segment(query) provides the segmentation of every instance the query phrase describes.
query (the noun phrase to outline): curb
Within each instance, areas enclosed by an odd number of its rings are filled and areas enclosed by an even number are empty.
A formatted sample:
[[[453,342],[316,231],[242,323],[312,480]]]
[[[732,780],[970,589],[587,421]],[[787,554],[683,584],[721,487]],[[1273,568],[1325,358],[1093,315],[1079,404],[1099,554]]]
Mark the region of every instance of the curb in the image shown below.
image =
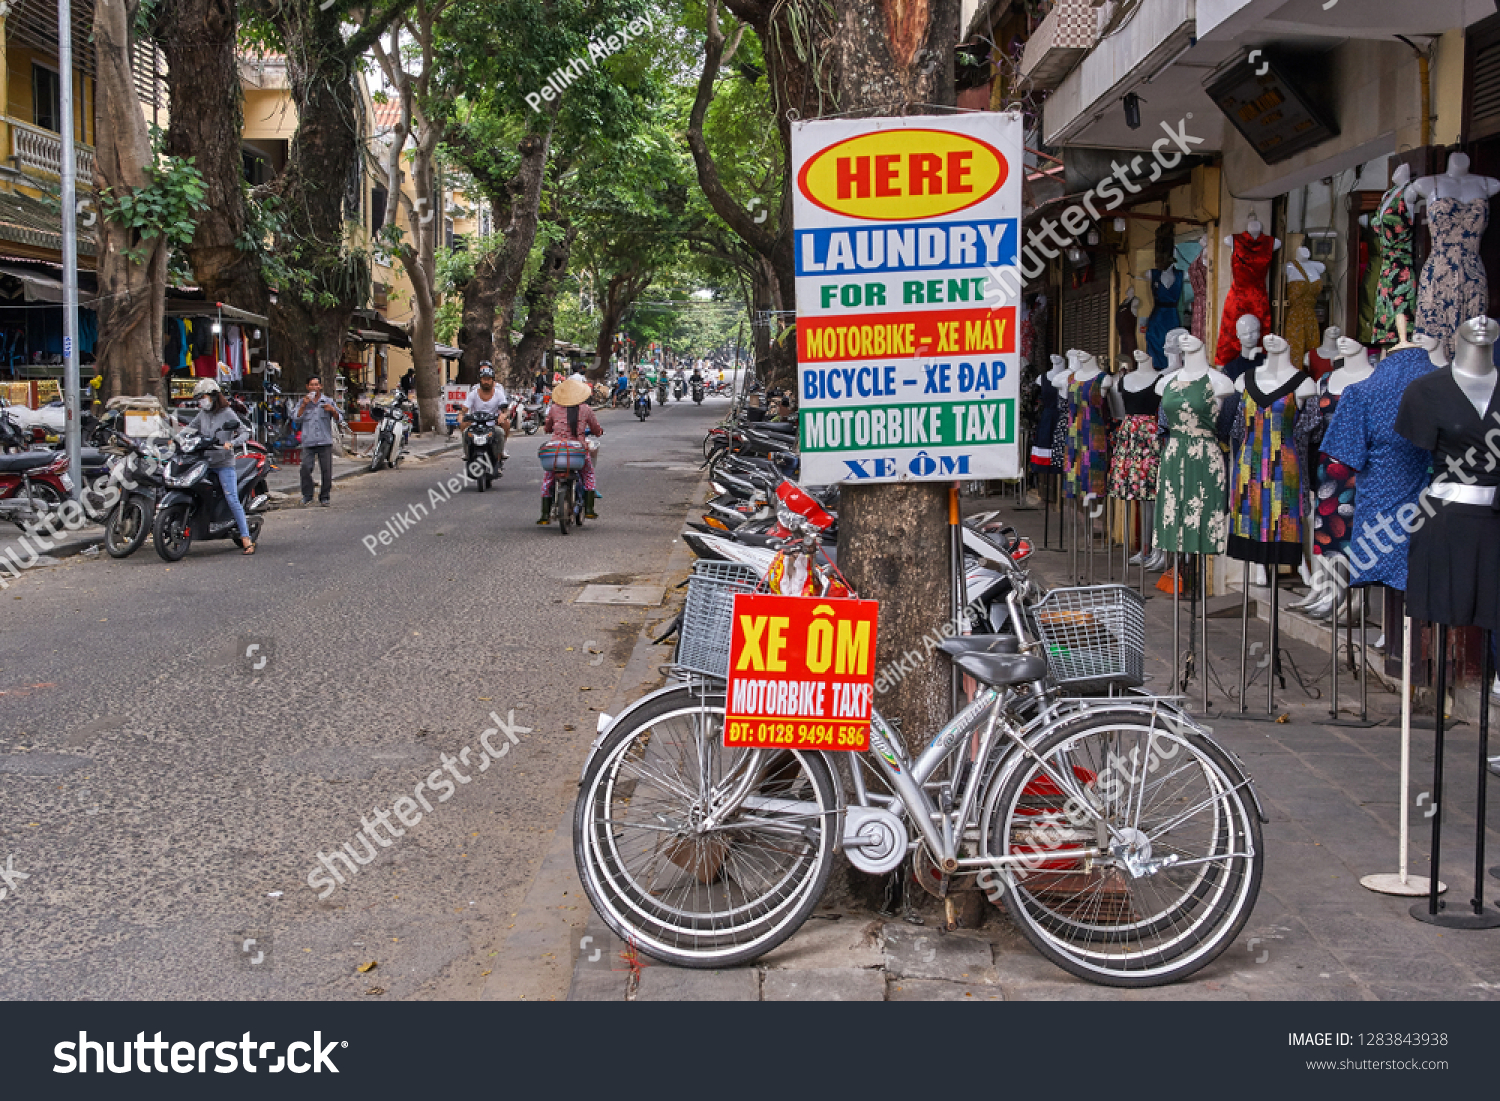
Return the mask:
[[[419,453],[408,449],[408,458],[429,459],[461,448],[461,441],[449,440],[439,447],[429,451]],[[300,475],[289,475],[284,484],[272,484],[268,478],[268,489],[278,493],[300,493]],[[330,480],[335,483],[372,473],[367,462],[359,464],[353,469],[334,474]],[[277,473],[293,469],[292,463],[281,466]]]
[[[511,931],[504,937],[496,954],[491,974],[480,991],[479,1000],[529,1000],[551,996],[564,1001],[573,985],[577,940],[586,923],[594,917],[592,908],[580,901],[576,924],[559,918],[559,892],[568,891],[567,900],[583,899],[574,862],[572,834],[573,805],[567,805],[553,832],[553,839],[515,915]],[[670,659],[651,642],[649,628],[643,626],[615,688],[600,711],[615,716],[647,686],[660,679],[658,667]],[[669,591],[672,578],[685,571],[693,556],[686,543],[678,537],[660,576],[664,590]],[[698,508],[708,481],[705,475],[691,495],[688,515]],[[538,972],[538,961],[547,962],[548,955],[553,966],[566,969],[554,973]]]

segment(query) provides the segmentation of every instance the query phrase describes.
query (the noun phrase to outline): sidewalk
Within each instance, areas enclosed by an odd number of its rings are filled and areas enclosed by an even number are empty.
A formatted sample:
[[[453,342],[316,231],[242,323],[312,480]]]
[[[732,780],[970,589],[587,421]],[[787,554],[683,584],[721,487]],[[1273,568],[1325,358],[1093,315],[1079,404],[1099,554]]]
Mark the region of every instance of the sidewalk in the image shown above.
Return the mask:
[[[103,554],[103,528],[91,524],[75,532],[66,533],[32,568],[43,568],[65,558],[77,555],[95,547]],[[298,463],[284,463],[272,460],[278,467],[267,480],[274,507],[281,503],[293,503],[300,498],[300,468]],[[457,436],[450,437],[443,433],[431,433],[410,439],[408,458],[424,458],[448,452],[461,446]],[[12,549],[20,562],[30,561],[32,549],[22,544],[23,532],[8,522],[0,528],[0,558]],[[370,473],[368,456],[357,458],[336,455],[333,461],[333,477],[336,482]],[[366,450],[372,438],[368,434],[359,441]]]
[[[1265,805],[1265,874],[1256,909],[1238,941],[1209,967],[1176,986],[1136,991],[1101,988],[1070,976],[1037,955],[1003,913],[985,901],[979,928],[943,933],[937,927],[939,910],[924,905],[925,927],[863,911],[822,906],[790,940],[750,966],[720,971],[682,970],[630,953],[589,909],[589,925],[575,952],[570,1000],[1457,1000],[1493,1000],[1500,996],[1500,932],[1433,928],[1408,916],[1412,900],[1374,894],[1359,886],[1362,875],[1397,871],[1399,700],[1373,680],[1369,690],[1370,728],[1332,725],[1328,709],[1329,659],[1326,651],[1286,638],[1287,689],[1276,688],[1275,722],[1244,719],[1219,684],[1237,691],[1241,626],[1236,607],[1233,619],[1209,619],[1211,727],[1219,740],[1242,757]],[[1450,910],[1466,913],[1473,888],[1477,731],[1465,723],[1447,734],[1442,877]],[[1414,802],[1432,786],[1432,730],[1415,729],[1412,736],[1410,872],[1426,874],[1432,798]],[[1172,600],[1151,588],[1157,575],[1148,574],[1147,630],[1148,688],[1167,693],[1172,640]],[[1038,550],[1029,566],[1052,584],[1063,583],[1067,554]],[[1266,714],[1266,672],[1252,657],[1249,712]],[[1488,814],[1486,867],[1500,864],[1500,812]],[[1358,707],[1358,688],[1341,672],[1341,714]],[[1010,520],[1028,536],[1040,513],[1017,510]],[[1186,690],[1195,713],[1201,706],[1201,686],[1195,679]],[[1500,894],[1500,879],[1485,877],[1486,898]],[[1250,640],[1265,640],[1265,626],[1251,623]],[[1307,694],[1292,675],[1292,662],[1314,694]],[[973,502],[973,512],[1001,504],[992,499]],[[1183,604],[1183,646],[1189,608]]]

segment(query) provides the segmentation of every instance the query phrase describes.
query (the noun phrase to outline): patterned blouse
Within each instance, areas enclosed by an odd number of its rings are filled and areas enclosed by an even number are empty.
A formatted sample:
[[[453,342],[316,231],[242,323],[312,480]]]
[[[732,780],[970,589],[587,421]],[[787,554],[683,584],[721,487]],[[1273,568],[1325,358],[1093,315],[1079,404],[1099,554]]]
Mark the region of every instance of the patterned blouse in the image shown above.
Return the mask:
[[[586,404],[578,406],[579,412],[577,433],[570,432],[567,414],[568,408],[552,404],[549,408],[544,424],[545,430],[550,433],[553,439],[559,441],[580,440],[584,438],[586,430],[597,436],[603,436],[602,427],[592,409]]]

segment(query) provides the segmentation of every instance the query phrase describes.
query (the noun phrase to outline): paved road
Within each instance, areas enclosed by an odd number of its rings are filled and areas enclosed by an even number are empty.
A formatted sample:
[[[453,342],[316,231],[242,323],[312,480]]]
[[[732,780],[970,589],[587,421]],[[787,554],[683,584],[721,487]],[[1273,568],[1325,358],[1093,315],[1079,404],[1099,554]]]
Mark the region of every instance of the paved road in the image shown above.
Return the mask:
[[[27,574],[3,592],[6,629],[0,636],[0,873],[0,998],[389,998],[477,996],[567,802],[597,716],[652,609],[573,603],[585,584],[659,583],[698,475],[702,435],[728,401],[697,407],[676,404],[641,425],[624,412],[604,412],[601,521],[565,538],[535,525],[539,489],[530,440],[513,443],[510,471],[493,493],[463,492],[445,500],[437,487],[460,471],[456,453],[338,484],[332,508],[272,513],[256,556],[247,560],[228,542],[205,544],[171,567],[147,547],[127,561],[75,559]],[[396,515],[416,521],[372,554],[364,542]],[[514,717],[514,744],[489,716]],[[360,863],[327,858],[346,843]],[[355,840],[364,817],[379,842]]]

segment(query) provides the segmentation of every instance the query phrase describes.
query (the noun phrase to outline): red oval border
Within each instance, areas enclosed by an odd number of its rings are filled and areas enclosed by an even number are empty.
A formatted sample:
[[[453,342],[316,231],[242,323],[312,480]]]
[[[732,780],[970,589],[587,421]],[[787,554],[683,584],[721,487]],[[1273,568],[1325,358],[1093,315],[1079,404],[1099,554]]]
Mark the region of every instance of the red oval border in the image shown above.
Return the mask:
[[[987,141],[959,131],[945,131],[935,128],[924,127],[920,128],[898,128],[901,133],[933,133],[959,137],[984,147],[992,153],[1001,167],[1001,172],[991,189],[962,206],[937,214],[932,214],[915,218],[909,215],[887,217],[854,214],[828,206],[810,193],[806,186],[806,176],[812,166],[825,156],[845,144],[867,138],[870,133],[880,133],[885,131],[874,131],[849,137],[823,148],[805,162],[798,174],[797,186],[802,195],[815,206],[837,216],[869,221],[908,222],[948,216],[959,213],[992,197],[1008,179],[1010,167],[1008,159],[995,147]]]

